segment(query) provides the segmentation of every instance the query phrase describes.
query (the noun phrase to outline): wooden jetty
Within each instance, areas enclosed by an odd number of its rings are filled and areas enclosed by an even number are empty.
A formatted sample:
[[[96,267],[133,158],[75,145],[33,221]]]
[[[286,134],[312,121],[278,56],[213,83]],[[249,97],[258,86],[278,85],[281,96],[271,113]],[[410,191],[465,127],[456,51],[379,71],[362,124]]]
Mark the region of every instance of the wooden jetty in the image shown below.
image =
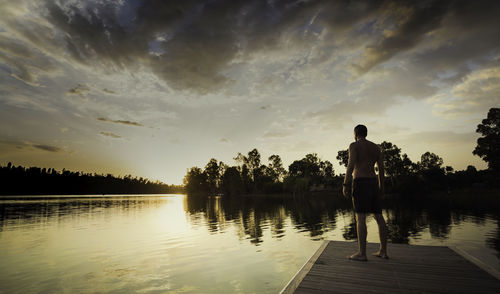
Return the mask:
[[[368,262],[364,262],[348,260],[347,256],[355,252],[357,248],[357,242],[325,241],[315,253],[284,288],[281,293],[311,294],[322,293],[500,293],[500,274],[493,268],[488,266],[456,247],[408,245],[404,244],[388,244],[390,260],[382,259],[370,255],[377,250],[379,245],[375,243],[367,243]]]

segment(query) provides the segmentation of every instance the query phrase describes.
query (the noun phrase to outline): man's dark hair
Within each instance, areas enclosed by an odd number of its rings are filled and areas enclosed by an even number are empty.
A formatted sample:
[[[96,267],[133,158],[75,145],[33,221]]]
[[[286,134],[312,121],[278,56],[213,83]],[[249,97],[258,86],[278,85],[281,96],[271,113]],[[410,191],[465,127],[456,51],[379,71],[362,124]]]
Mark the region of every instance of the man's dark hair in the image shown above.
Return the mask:
[[[354,129],[355,134],[359,137],[366,137],[367,135],[367,127],[363,125],[359,124],[361,125],[357,125]]]

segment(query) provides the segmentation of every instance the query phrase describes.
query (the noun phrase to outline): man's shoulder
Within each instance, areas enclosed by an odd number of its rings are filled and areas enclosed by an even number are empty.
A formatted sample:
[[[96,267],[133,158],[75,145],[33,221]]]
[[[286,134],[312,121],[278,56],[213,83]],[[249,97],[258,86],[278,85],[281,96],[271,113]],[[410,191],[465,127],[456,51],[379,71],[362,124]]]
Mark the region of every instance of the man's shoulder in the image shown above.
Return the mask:
[[[377,144],[371,141],[367,140],[367,142],[368,142],[372,145],[378,148],[379,150],[380,148],[379,144]]]

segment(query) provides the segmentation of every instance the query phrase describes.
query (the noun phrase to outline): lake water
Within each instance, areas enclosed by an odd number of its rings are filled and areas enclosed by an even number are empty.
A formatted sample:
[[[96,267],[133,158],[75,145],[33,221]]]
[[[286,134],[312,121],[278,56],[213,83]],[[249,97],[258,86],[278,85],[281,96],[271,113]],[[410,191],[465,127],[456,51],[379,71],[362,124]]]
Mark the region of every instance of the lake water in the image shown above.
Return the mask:
[[[104,197],[88,196],[32,196],[0,198],[0,293],[278,293],[319,246],[322,240],[355,240],[355,225],[349,202],[329,197],[316,197],[305,199],[259,198],[231,199],[211,198],[207,200],[183,195],[140,195],[132,196],[117,195]],[[384,209],[390,232],[391,242],[399,243],[458,246],[493,267],[500,270],[500,218],[498,212],[485,209],[466,210],[447,207],[424,208],[413,205],[399,205]],[[378,242],[376,223],[371,217],[368,223],[368,242]]]

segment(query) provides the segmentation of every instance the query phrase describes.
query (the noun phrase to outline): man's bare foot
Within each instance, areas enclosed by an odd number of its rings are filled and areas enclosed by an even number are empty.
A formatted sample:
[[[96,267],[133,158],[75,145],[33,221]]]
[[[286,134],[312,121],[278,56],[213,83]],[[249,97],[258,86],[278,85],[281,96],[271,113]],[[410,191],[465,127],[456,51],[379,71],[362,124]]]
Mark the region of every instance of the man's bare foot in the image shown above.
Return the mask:
[[[379,251],[376,252],[372,254],[374,256],[385,259],[389,259],[389,255],[388,257],[387,253],[383,252],[379,250]]]
[[[359,253],[356,253],[350,256],[348,256],[348,259],[352,260],[361,261],[367,261],[367,259],[366,255],[362,255],[362,254],[358,252]]]

